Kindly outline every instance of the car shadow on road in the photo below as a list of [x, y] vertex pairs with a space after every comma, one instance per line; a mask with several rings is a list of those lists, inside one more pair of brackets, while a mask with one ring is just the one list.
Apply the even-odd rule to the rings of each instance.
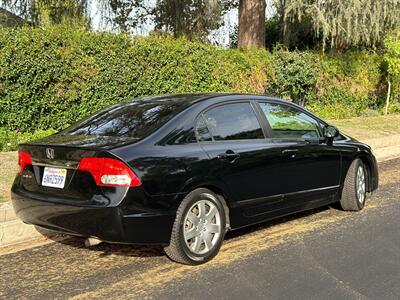
[[133, 257], [157, 257], [165, 255], [162, 246], [156, 245], [141, 245], [119, 244], [112, 244], [104, 242], [94, 246], [86, 247], [84, 242], [86, 238], [60, 234], [44, 229], [37, 227], [36, 229], [44, 236], [51, 240], [55, 242], [66, 246], [71, 247], [82, 249], [87, 249], [88, 251], [92, 251], [99, 252], [101, 256], [115, 255]]
[[[102, 256], [114, 255], [132, 257], [159, 257], [166, 256], [162, 246], [154, 245], [138, 245], [102, 243], [95, 246], [87, 247], [84, 244], [84, 238], [78, 237], [72, 237], [59, 235], [55, 235], [50, 233], [42, 232], [42, 234], [55, 241], [66, 246], [82, 249], [87, 249], [87, 251], [92, 251], [99, 252], [101, 257]], [[339, 209], [339, 206], [334, 205], [324, 207], [294, 214], [287, 216], [241, 228], [227, 233], [225, 238], [225, 242], [229, 242], [231, 239], [243, 237], [248, 234], [263, 230], [294, 220], [305, 218], [330, 209]]]
[[248, 226], [228, 232], [225, 237], [225, 241], [243, 236], [259, 231], [265, 230], [271, 227], [277, 226], [285, 223], [290, 221], [302, 219], [330, 209], [339, 209], [339, 207], [335, 204], [331, 205], [302, 212], [295, 213], [287, 216], [277, 218], [272, 220], [266, 221], [249, 226]]

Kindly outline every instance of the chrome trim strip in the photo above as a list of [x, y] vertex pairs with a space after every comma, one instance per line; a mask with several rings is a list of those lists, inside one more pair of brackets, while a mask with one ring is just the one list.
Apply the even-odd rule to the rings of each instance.
[[74, 164], [70, 163], [61, 162], [53, 161], [55, 162], [51, 164], [47, 163], [44, 163], [32, 161], [32, 166], [47, 167], [59, 168], [70, 169], [74, 170], [77, 169], [79, 163]]

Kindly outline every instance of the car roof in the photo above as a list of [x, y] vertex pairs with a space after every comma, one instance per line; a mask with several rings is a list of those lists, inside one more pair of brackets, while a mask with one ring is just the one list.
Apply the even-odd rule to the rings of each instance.
[[316, 119], [323, 124], [327, 124], [324, 120], [315, 115], [304, 107], [300, 105], [289, 100], [284, 99], [280, 98], [257, 94], [245, 93], [203, 93], [179, 94], [174, 94], [162, 96], [158, 96], [143, 98], [144, 101], [153, 99], [178, 102], [179, 101], [187, 101], [186, 109], [194, 104], [199, 104], [203, 103], [206, 106], [225, 102], [226, 101], [233, 101], [254, 100], [269, 101], [289, 105], [298, 109], [302, 111]]
[[222, 98], [229, 98], [229, 100], [257, 99], [261, 99], [270, 100], [276, 101], [284, 103], [294, 103], [287, 100], [282, 99], [259, 94], [241, 93], [188, 93], [186, 94], [174, 94], [154, 96], [139, 98], [132, 99], [132, 101], [156, 102], [171, 101], [180, 101], [187, 102], [188, 105], [208, 100]]
[[[271, 101], [279, 103], [291, 105], [309, 113], [304, 107], [293, 102], [289, 100], [263, 95], [258, 94], [242, 93], [227, 93], [216, 92], [212, 93], [197, 93], [177, 94], [173, 94], [156, 96], [152, 96], [140, 98], [132, 99], [132, 101], [155, 102], [161, 102], [168, 101], [174, 103], [180, 102], [180, 103], [184, 102], [183, 108], [187, 108], [195, 104], [199, 104], [203, 102], [206, 102], [210, 104], [216, 104], [220, 102], [242, 100], [258, 100]], [[125, 104], [132, 103], [130, 101], [126, 103]], [[314, 117], [319, 118], [314, 115]]]

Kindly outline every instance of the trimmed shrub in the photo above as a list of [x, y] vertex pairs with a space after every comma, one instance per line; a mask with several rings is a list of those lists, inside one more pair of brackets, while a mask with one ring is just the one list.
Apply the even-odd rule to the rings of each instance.
[[389, 34], [385, 40], [386, 53], [384, 57], [387, 65], [387, 71], [390, 76], [392, 84], [392, 89], [390, 102], [389, 109], [389, 113], [394, 112], [398, 112], [400, 105], [400, 29], [398, 29]]
[[[303, 104], [322, 117], [343, 118], [362, 115], [382, 106], [386, 92], [382, 72], [383, 57], [375, 53], [363, 52], [349, 52], [344, 54], [326, 55], [310, 51], [300, 52], [275, 49], [273, 53], [263, 50], [224, 49], [202, 43], [162, 36], [132, 37], [128, 35], [99, 32], [90, 32], [78, 27], [59, 25], [54, 27], [9, 29], [0, 27], [0, 126], [1, 130], [0, 145], [16, 142], [14, 137], [16, 129], [26, 133], [39, 131], [38, 135], [61, 129], [106, 106], [141, 96], [179, 93], [234, 92], [279, 95]], [[400, 89], [394, 88], [394, 97], [398, 97]]]
[[25, 28], [16, 30], [0, 28], [0, 126], [14, 131], [17, 127], [22, 130], [45, 129], [51, 128], [60, 129], [106, 106], [141, 96], [180, 93], [217, 92], [252, 92], [263, 93], [270, 85], [273, 77], [272, 73], [271, 54], [262, 50], [224, 50], [198, 42], [191, 42], [185, 39], [177, 39], [156, 36], [132, 38], [128, 35], [90, 32], [77, 28], [69, 28], [58, 26], [44, 29]]
[[24, 133], [16, 131], [11, 131], [5, 128], [0, 128], [0, 151], [12, 151], [17, 149], [18, 144], [34, 140], [39, 139], [52, 134], [57, 131], [52, 129], [46, 130], [38, 130], [33, 133], [26, 132]]
[[292, 51], [276, 48], [273, 54], [275, 71], [275, 80], [273, 86], [273, 92], [275, 92], [281, 97], [285, 97], [291, 99], [295, 102], [304, 105], [308, 103], [308, 100], [312, 99], [315, 92], [318, 76], [320, 72], [320, 67], [319, 56], [314, 53], [308, 52]]
[[316, 86], [316, 92], [311, 96], [309, 108], [319, 115], [324, 118], [336, 119], [364, 115], [368, 110], [373, 109], [377, 110], [382, 104], [385, 95], [384, 84], [382, 77], [382, 71], [383, 57], [375, 53], [363, 52], [348, 52], [346, 53], [331, 55], [320, 55], [320, 71]]

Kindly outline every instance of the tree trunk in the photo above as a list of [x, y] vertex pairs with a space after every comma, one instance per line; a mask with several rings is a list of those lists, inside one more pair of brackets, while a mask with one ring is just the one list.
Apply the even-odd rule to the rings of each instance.
[[389, 74], [387, 78], [388, 82], [388, 87], [386, 103], [384, 113], [386, 116], [388, 113], [388, 109], [390, 101], [391, 87], [391, 78]]
[[265, 47], [265, 16], [266, 4], [265, 0], [239, 0], [239, 13], [238, 36], [238, 47], [243, 48], [247, 48], [254, 47], [261, 48]]

